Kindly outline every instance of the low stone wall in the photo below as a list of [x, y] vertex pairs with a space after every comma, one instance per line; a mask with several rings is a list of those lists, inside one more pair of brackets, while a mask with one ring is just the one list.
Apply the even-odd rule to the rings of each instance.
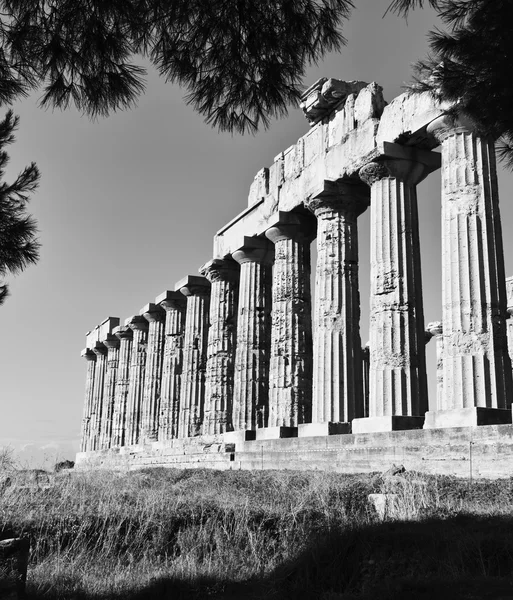
[[365, 473], [385, 470], [395, 463], [403, 464], [407, 469], [427, 473], [479, 478], [501, 478], [513, 476], [513, 425], [492, 425], [488, 426], [400, 431], [365, 434], [354, 434], [228, 442], [221, 435], [160, 442], [145, 446], [134, 446], [77, 454], [76, 468], [80, 470], [104, 468], [126, 470], [160, 466], [176, 468], [201, 468], [259, 470], [319, 470], [346, 473]]

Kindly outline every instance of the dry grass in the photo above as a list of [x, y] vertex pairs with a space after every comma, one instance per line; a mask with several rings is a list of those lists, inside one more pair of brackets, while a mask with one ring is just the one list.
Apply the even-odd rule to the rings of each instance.
[[[417, 586], [428, 585], [431, 594], [439, 581], [442, 590], [465, 590], [464, 582], [473, 579], [472, 594], [480, 577], [488, 585], [508, 585], [513, 568], [513, 481], [473, 482], [408, 473], [393, 477], [351, 476], [312, 472], [258, 472], [151, 469], [122, 475], [112, 472], [52, 474], [49, 482], [16, 474], [0, 498], [0, 527], [4, 536], [13, 533], [31, 537], [31, 562], [28, 583], [29, 599], [72, 599], [249, 598], [395, 598], [436, 597], [410, 591]], [[367, 495], [376, 492], [396, 494], [394, 509], [382, 523], [368, 504]]]

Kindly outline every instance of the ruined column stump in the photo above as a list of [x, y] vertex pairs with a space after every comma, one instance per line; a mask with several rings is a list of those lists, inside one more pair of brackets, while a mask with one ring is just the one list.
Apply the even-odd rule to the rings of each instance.
[[161, 396], [158, 441], [170, 440], [178, 437], [179, 412], [183, 357], [185, 315], [187, 299], [179, 291], [165, 291], [155, 299], [155, 303], [160, 305], [166, 310], [165, 336], [162, 373]]
[[208, 324], [210, 289], [210, 283], [206, 278], [197, 276], [187, 276], [176, 284], [176, 291], [180, 291], [187, 299], [183, 356], [183, 370], [180, 400], [180, 408], [178, 437], [183, 438], [197, 436], [201, 433], [204, 414], [206, 355], [208, 336]]
[[439, 155], [426, 151], [414, 150], [394, 144], [384, 144], [386, 153], [376, 162], [372, 162], [360, 169], [360, 177], [371, 187], [371, 297], [370, 316], [369, 403], [368, 416], [353, 420], [353, 433], [363, 433], [422, 428], [428, 404], [426, 368], [419, 229], [416, 187], [428, 174], [438, 168], [440, 163]]
[[231, 256], [241, 265], [237, 325], [237, 343], [235, 359], [233, 413], [233, 427], [235, 431], [250, 431], [267, 426], [269, 403], [269, 362], [271, 323], [271, 305], [272, 263], [275, 249], [267, 239], [245, 237], [243, 243]]
[[205, 264], [199, 271], [211, 282], [210, 321], [207, 348], [205, 410], [203, 428], [203, 435], [214, 435], [232, 431], [234, 367], [237, 330], [237, 312], [240, 270], [240, 265], [232, 259], [220, 259], [216, 258]]
[[363, 393], [360, 324], [360, 304], [358, 270], [358, 241], [357, 218], [369, 207], [369, 192], [367, 187], [359, 181], [344, 180], [337, 182], [324, 182], [325, 189], [305, 204], [317, 218], [317, 260], [315, 286], [315, 307], [313, 315], [313, 384], [312, 423], [298, 426], [298, 436], [308, 436], [351, 433], [351, 420], [363, 413]]
[[511, 361], [508, 353], [506, 325], [506, 294], [502, 235], [500, 217], [494, 140], [480, 136], [464, 118], [445, 115], [432, 122], [427, 129], [442, 145], [442, 262], [443, 392], [440, 410], [427, 412], [425, 428], [455, 427], [490, 424], [511, 423], [511, 403], [513, 391]]
[[0, 540], [0, 598], [3, 600], [24, 600], [26, 596], [25, 592], [28, 562], [29, 556], [29, 540], [26, 538], [14, 538], [12, 539]]

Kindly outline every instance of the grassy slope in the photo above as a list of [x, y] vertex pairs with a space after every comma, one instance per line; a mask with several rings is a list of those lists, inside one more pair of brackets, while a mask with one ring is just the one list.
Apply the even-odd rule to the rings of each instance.
[[[28, 583], [29, 599], [108, 599], [215, 598], [219, 599], [266, 598], [339, 600], [353, 598], [513, 598], [513, 480], [475, 482], [407, 473], [399, 477], [353, 476], [312, 472], [258, 472], [150, 469], [122, 475], [106, 472], [53, 475], [46, 490], [11, 484], [0, 497], [0, 528], [3, 538], [14, 532], [31, 536], [32, 549]], [[381, 522], [367, 503], [367, 494], [382, 491], [398, 494], [397, 511]]]

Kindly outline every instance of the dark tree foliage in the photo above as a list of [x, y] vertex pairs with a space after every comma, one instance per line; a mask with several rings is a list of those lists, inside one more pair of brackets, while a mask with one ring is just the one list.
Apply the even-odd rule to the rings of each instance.
[[270, 117], [286, 114], [288, 105], [296, 103], [300, 93], [300, 83], [306, 67], [329, 51], [341, 48], [345, 41], [340, 31], [341, 21], [349, 16], [353, 4], [351, 0], [0, 0], [1, 19], [0, 86], [0, 101], [5, 102], [38, 86], [43, 86], [42, 105], [65, 108], [72, 102], [84, 113], [94, 116], [133, 105], [144, 86], [144, 69], [134, 63], [137, 53], [147, 56], [166, 80], [178, 83], [188, 91], [186, 100], [212, 124], [222, 130], [246, 132], [268, 124]]
[[[38, 185], [40, 176], [37, 166], [33, 163], [22, 171], [13, 183], [2, 182], [9, 159], [5, 147], [15, 141], [14, 133], [18, 125], [18, 117], [14, 117], [12, 111], [9, 111], [3, 121], [0, 121], [0, 276], [2, 280], [8, 273], [17, 274], [26, 268], [29, 264], [37, 262], [39, 255], [39, 244], [35, 236], [37, 231], [35, 221], [26, 212], [26, 207], [30, 194], [34, 192]], [[4, 282], [0, 287], [0, 306], [4, 302], [8, 294], [8, 287]]]
[[[513, 36], [510, 26], [513, 21], [513, 0], [439, 0], [431, 3], [438, 11], [443, 21], [448, 27], [448, 31], [437, 30], [429, 33], [431, 56], [416, 65], [416, 83], [413, 89], [432, 92], [438, 99], [454, 102], [457, 108], [465, 113], [483, 134], [499, 139], [498, 154], [509, 167], [513, 169], [513, 87], [510, 82], [513, 63]], [[416, 5], [422, 4], [420, 0], [394, 0], [394, 11], [404, 15]]]

